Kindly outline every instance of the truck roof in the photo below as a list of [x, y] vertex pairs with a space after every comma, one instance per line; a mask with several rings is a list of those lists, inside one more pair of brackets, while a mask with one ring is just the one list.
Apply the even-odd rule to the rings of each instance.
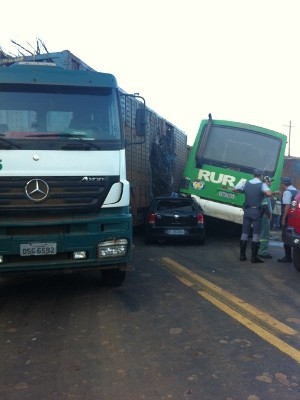
[[116, 79], [112, 74], [83, 70], [68, 70], [54, 65], [52, 66], [46, 63], [27, 62], [26, 64], [22, 64], [16, 63], [6, 68], [0, 68], [0, 84], [13, 84], [60, 85], [66, 85], [86, 87], [102, 87], [117, 88], [117, 83]]

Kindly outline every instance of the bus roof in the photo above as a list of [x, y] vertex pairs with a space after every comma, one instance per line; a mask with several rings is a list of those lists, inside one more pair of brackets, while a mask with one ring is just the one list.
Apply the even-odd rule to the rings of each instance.
[[228, 126], [233, 126], [239, 128], [251, 130], [260, 132], [261, 133], [269, 134], [273, 136], [282, 137], [287, 137], [284, 134], [270, 129], [254, 125], [247, 123], [225, 120], [216, 120], [212, 119], [212, 120], [207, 119], [203, 119], [201, 122], [199, 129], [200, 129], [200, 127], [205, 125], [210, 121], [211, 121], [213, 125]]

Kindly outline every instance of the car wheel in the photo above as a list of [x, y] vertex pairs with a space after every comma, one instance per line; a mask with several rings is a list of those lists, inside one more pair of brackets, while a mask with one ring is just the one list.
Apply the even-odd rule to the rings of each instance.
[[102, 278], [106, 286], [121, 286], [126, 276], [126, 271], [122, 271], [118, 269], [107, 269], [109, 270], [104, 270], [100, 273], [102, 273]]
[[206, 236], [205, 232], [204, 232], [197, 241], [197, 244], [201, 245], [205, 245], [206, 237]]
[[293, 263], [296, 270], [300, 272], [300, 247], [294, 247], [293, 250]]

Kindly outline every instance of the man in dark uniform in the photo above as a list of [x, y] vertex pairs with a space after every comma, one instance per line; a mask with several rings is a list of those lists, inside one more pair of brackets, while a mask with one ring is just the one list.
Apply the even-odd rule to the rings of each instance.
[[251, 250], [252, 250], [251, 263], [263, 263], [263, 260], [259, 259], [257, 256], [260, 244], [259, 240], [262, 220], [262, 201], [265, 196], [271, 196], [272, 194], [267, 184], [263, 182], [264, 171], [259, 169], [255, 169], [253, 174], [254, 176], [252, 180], [240, 182], [233, 189], [234, 192], [240, 192], [245, 194], [244, 212], [242, 232], [240, 240], [240, 261], [244, 261], [247, 260], [246, 253], [246, 249], [251, 227], [253, 227], [253, 236]]
[[283, 192], [281, 201], [282, 205], [281, 225], [282, 231], [282, 239], [284, 244], [285, 256], [278, 259], [278, 262], [288, 263], [292, 262], [292, 247], [289, 245], [284, 243], [287, 221], [287, 217], [290, 206], [292, 202], [298, 191], [292, 184], [291, 178], [286, 176], [287, 177], [282, 177], [281, 181]]

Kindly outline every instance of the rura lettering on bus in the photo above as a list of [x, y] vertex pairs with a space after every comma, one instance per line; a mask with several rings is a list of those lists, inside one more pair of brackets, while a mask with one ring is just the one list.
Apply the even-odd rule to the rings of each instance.
[[[222, 184], [224, 186], [228, 186], [233, 187], [237, 184], [236, 179], [236, 177], [228, 175], [226, 175], [222, 173], [218, 173], [214, 171], [210, 171], [204, 170], [200, 169], [202, 170], [199, 170], [198, 179], [200, 180], [204, 180], [207, 182], [211, 181], [210, 182], [218, 184]], [[247, 179], [243, 178], [239, 181], [244, 181]]]

